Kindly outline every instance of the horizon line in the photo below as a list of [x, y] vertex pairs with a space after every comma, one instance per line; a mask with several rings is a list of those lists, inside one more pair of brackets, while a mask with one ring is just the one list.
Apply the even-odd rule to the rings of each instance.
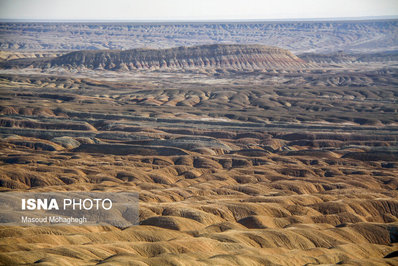
[[228, 22], [232, 23], [247, 22], [245, 23], [266, 22], [307, 22], [330, 21], [354, 21], [377, 20], [394, 20], [398, 19], [398, 14], [393, 16], [371, 16], [349, 17], [331, 17], [297, 18], [281, 18], [279, 19], [275, 18], [271, 19], [191, 19], [139, 19], [135, 20], [131, 19], [18, 19], [20, 18], [12, 19], [8, 18], [4, 19], [0, 18], [0, 23], [24, 23], [28, 22], [37, 23], [228, 23]]

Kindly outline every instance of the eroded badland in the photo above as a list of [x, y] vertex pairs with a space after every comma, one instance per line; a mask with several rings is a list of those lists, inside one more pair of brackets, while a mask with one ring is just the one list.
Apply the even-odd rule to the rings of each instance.
[[140, 225], [124, 228], [108, 226], [0, 226], [0, 263], [7, 265], [21, 264], [57, 265], [289, 265], [338, 264], [361, 265], [397, 265], [398, 233], [398, 121], [397, 108], [398, 86], [398, 21], [386, 21], [205, 24], [86, 24], [0, 23], [1, 70], [0, 83], [0, 181], [1, 191], [131, 191], [139, 193]]

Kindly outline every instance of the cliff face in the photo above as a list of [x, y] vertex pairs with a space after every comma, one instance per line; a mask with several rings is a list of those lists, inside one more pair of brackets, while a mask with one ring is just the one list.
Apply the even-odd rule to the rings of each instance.
[[69, 53], [46, 62], [47, 66], [56, 67], [54, 66], [71, 67], [83, 67], [95, 69], [99, 69], [116, 70], [121, 69], [130, 70], [139, 69], [188, 68], [222, 68], [241, 69], [288, 68], [305, 66], [305, 62], [290, 52], [280, 48], [257, 45], [202, 45], [204, 46], [182, 47], [167, 49], [136, 49], [121, 51], [112, 50], [102, 51], [80, 51]]

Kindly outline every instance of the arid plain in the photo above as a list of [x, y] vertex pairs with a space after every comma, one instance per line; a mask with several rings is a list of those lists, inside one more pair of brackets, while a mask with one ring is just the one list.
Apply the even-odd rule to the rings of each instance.
[[398, 20], [376, 20], [371, 21], [135, 24], [121, 23], [0, 23], [0, 190], [4, 193], [11, 191], [131, 191], [139, 193], [140, 224], [126, 228], [107, 226], [0, 226], [0, 264], [11, 265], [305, 265], [332, 264], [361, 265], [398, 265], [398, 104]]

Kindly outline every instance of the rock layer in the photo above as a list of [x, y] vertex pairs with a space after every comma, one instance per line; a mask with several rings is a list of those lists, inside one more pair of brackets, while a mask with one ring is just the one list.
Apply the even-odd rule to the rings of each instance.
[[280, 69], [306, 67], [306, 62], [284, 49], [273, 47], [258, 45], [201, 45], [203, 46], [183, 47], [164, 49], [135, 49], [122, 51], [118, 50], [84, 51], [79, 51], [73, 52], [48, 60], [36, 59], [38, 60], [16, 60], [8, 62], [6, 67], [14, 66], [21, 67], [31, 66], [40, 67], [52, 67], [81, 68], [115, 70], [156, 69], [211, 68], [244, 69]]

